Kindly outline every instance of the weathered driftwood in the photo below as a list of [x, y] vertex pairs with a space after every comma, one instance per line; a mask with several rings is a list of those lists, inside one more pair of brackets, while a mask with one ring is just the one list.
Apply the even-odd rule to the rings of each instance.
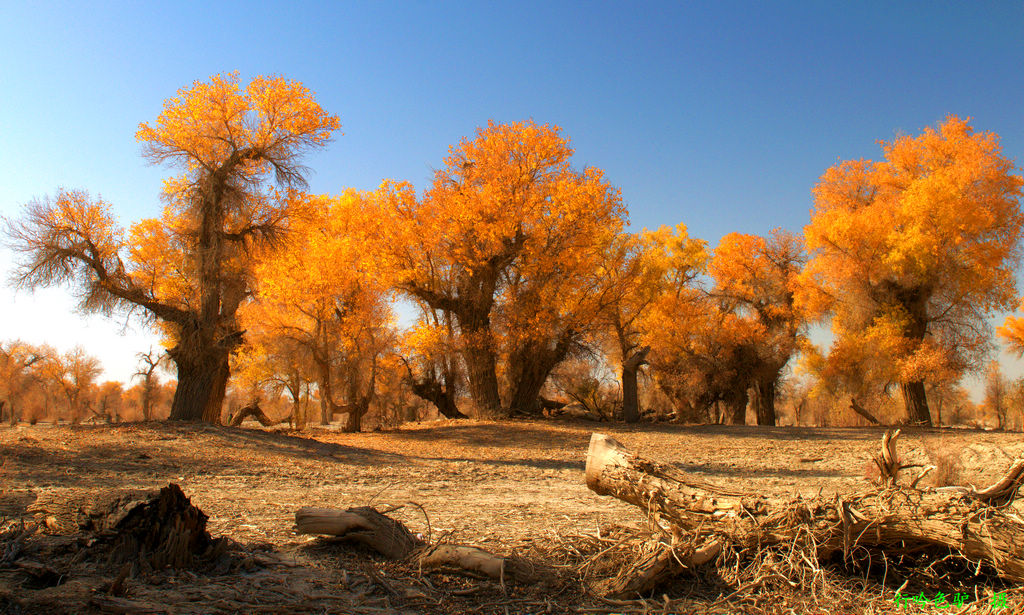
[[308, 507], [303, 507], [296, 512], [295, 528], [298, 533], [329, 535], [352, 541], [372, 549], [389, 559], [414, 561], [422, 569], [446, 568], [475, 575], [481, 575], [501, 581], [512, 580], [522, 583], [531, 583], [538, 579], [533, 566], [521, 558], [498, 556], [479, 548], [465, 545], [442, 544], [428, 545], [410, 532], [403, 524], [369, 507], [357, 507], [344, 510]]
[[420, 567], [424, 569], [446, 568], [478, 574], [501, 581], [510, 580], [526, 584], [539, 580], [536, 569], [529, 561], [522, 558], [497, 556], [485, 550], [472, 546], [448, 544], [437, 544], [424, 550], [417, 556]]
[[896, 484], [899, 471], [904, 468], [900, 465], [896, 448], [896, 442], [902, 430], [898, 429], [894, 431], [887, 430], [883, 435], [881, 449], [879, 454], [872, 459], [878, 469], [880, 474], [880, 479], [884, 486], [892, 486]]
[[335, 509], [308, 507], [302, 507], [296, 514], [295, 528], [299, 534], [320, 534], [340, 537], [360, 544], [374, 550], [390, 559], [404, 559], [423, 546], [423, 542], [414, 535], [402, 524], [370, 507], [356, 507], [344, 511]]
[[[898, 486], [849, 496], [783, 501], [715, 486], [670, 466], [637, 457], [612, 438], [594, 433], [587, 453], [586, 484], [598, 494], [609, 495], [639, 507], [677, 544], [683, 536], [687, 545], [727, 545], [738, 551], [809, 540], [819, 558], [825, 559], [839, 550], [846, 554], [855, 545], [879, 548], [890, 552], [907, 551], [930, 546], [944, 546], [970, 560], [989, 562], [1002, 577], [1015, 582], [1024, 582], [1024, 524], [1016, 516], [992, 505], [1010, 502], [1024, 479], [1024, 460], [1015, 463], [1006, 477], [984, 490], [918, 490]], [[704, 556], [715, 551], [699, 547], [687, 550], [673, 549], [679, 561], [635, 586], [645, 587], [680, 569], [711, 559]], [[634, 565], [637, 577], [652, 573], [652, 566]], [[609, 588], [619, 595], [632, 590], [633, 585]], [[894, 450], [888, 453], [895, 467], [899, 467]], [[887, 451], [894, 438], [890, 436], [884, 444]]]

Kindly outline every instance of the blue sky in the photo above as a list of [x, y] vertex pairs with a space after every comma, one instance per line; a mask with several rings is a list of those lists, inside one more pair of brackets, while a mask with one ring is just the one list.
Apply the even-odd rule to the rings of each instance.
[[[340, 116], [344, 132], [325, 150], [308, 157], [311, 190], [336, 193], [347, 187], [371, 189], [384, 178], [408, 179], [422, 188], [451, 145], [488, 121], [527, 119], [560, 125], [576, 146], [576, 164], [600, 166], [623, 192], [635, 227], [686, 222], [692, 234], [714, 242], [730, 231], [764, 234], [777, 225], [798, 231], [808, 220], [813, 185], [824, 169], [842, 159], [880, 156], [877, 140], [915, 133], [952, 113], [972, 117], [975, 128], [1000, 133], [1006, 154], [1021, 164], [1024, 152], [1024, 6], [1018, 2], [984, 3], [766, 3], [393, 3], [34, 3], [6, 1], [0, 9], [0, 216], [15, 216], [23, 203], [63, 187], [87, 189], [113, 203], [125, 222], [158, 214], [160, 181], [172, 171], [145, 164], [133, 136], [139, 122], [153, 120], [174, 91], [216, 73], [239, 70], [243, 79], [259, 74], [279, 74], [304, 82], [325, 109]], [[70, 301], [62, 290], [0, 300], [0, 339], [19, 337], [68, 347], [81, 342], [107, 363], [110, 377], [123, 378], [132, 371], [134, 353], [153, 341], [143, 334], [116, 341], [118, 323], [66, 314]], [[11, 255], [2, 252], [0, 268], [8, 269]]]

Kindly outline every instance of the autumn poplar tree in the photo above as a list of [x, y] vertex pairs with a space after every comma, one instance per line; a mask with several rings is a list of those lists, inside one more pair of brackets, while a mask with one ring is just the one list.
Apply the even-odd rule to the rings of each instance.
[[675, 229], [665, 226], [654, 231], [644, 230], [639, 233], [621, 233], [604, 250], [598, 269], [607, 297], [601, 308], [602, 317], [611, 337], [612, 355], [618, 359], [621, 373], [622, 401], [622, 417], [625, 422], [637, 422], [640, 417], [640, 411], [637, 380], [640, 367], [646, 363], [651, 347], [643, 342], [645, 320], [666, 294], [674, 295], [690, 285], [704, 270], [708, 256], [705, 241], [689, 237], [685, 224], [679, 224]]
[[[432, 187], [419, 198], [410, 184], [386, 182], [377, 193], [383, 207], [378, 251], [390, 270], [395, 287], [433, 308], [451, 314], [457, 327], [471, 395], [480, 411], [489, 414], [503, 413], [498, 374], [501, 341], [495, 326], [497, 304], [519, 298], [521, 307], [540, 305], [534, 299], [550, 296], [533, 283], [554, 278], [558, 266], [567, 270], [586, 260], [580, 253], [596, 250], [596, 235], [614, 232], [624, 223], [625, 213], [618, 191], [606, 182], [601, 171], [592, 167], [576, 172], [570, 165], [573, 149], [557, 127], [526, 122], [499, 124], [492, 122], [452, 148], [442, 168], [436, 172]], [[517, 331], [519, 343], [544, 351], [543, 364], [559, 353], [559, 339], [566, 329], [544, 327], [538, 319], [535, 328]], [[530, 372], [531, 385], [515, 395], [526, 402], [538, 374]], [[527, 293], [502, 294], [511, 282], [524, 282], [517, 289]]]
[[1014, 268], [1018, 261], [1023, 219], [1019, 204], [1023, 182], [1012, 161], [1002, 154], [997, 134], [973, 131], [966, 121], [951, 115], [935, 129], [928, 127], [917, 137], [904, 136], [883, 144], [884, 161], [848, 161], [826, 170], [815, 188], [815, 208], [804, 234], [811, 257], [804, 278], [809, 296], [824, 297], [831, 310], [836, 349], [872, 337], [893, 382], [899, 382], [909, 420], [915, 423], [931, 425], [924, 384], [936, 374], [980, 369], [991, 344], [991, 329], [986, 320], [994, 311], [1011, 309], [1016, 294]]
[[21, 410], [20, 405], [22, 398], [33, 382], [39, 378], [39, 367], [49, 358], [42, 349], [18, 340], [6, 342], [0, 342], [0, 421], [3, 417], [3, 412], [8, 412], [8, 418], [11, 426], [17, 424]]
[[154, 124], [142, 123], [136, 135], [149, 162], [174, 166], [182, 173], [165, 181], [163, 217], [134, 224], [127, 236], [118, 225], [109, 205], [81, 191], [59, 190], [55, 198], [30, 202], [22, 219], [8, 223], [8, 234], [23, 257], [15, 273], [16, 282], [29, 287], [72, 282], [80, 291], [83, 309], [109, 313], [116, 308], [140, 309], [160, 325], [171, 347], [167, 352], [177, 368], [178, 385], [172, 402], [171, 419], [219, 421], [229, 370], [229, 355], [242, 343], [243, 335], [235, 314], [250, 293], [249, 249], [275, 236], [287, 214], [290, 191], [303, 185], [302, 153], [325, 144], [339, 125], [338, 118], [324, 112], [303, 85], [283, 78], [256, 77], [243, 89], [235, 73], [198, 82], [169, 99]]
[[713, 293], [762, 326], [762, 336], [756, 346], [757, 361], [750, 379], [758, 425], [776, 425], [775, 403], [777, 387], [785, 367], [798, 350], [808, 318], [794, 300], [797, 281], [805, 260], [801, 238], [777, 228], [767, 238], [754, 235], [731, 233], [722, 238], [709, 264], [708, 271], [714, 282]]
[[[338, 197], [309, 197], [297, 204], [288, 243], [260, 260], [256, 269], [258, 281], [257, 301], [246, 308], [243, 318], [261, 330], [259, 345], [266, 349], [283, 345], [273, 337], [281, 337], [303, 350], [313, 369], [321, 404], [321, 422], [328, 423], [334, 413], [347, 413], [345, 431], [359, 431], [361, 422], [375, 396], [382, 355], [394, 345], [391, 308], [384, 277], [378, 275], [379, 263], [374, 250], [367, 250], [376, 210], [371, 195], [350, 190]], [[298, 376], [293, 372], [293, 401], [298, 402]]]

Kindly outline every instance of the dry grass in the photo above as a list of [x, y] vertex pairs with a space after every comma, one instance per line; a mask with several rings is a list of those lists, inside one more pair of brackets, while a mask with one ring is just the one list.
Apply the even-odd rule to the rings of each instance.
[[[147, 488], [175, 481], [210, 518], [210, 532], [239, 542], [240, 557], [259, 564], [250, 571], [221, 575], [185, 573], [130, 579], [128, 597], [166, 604], [183, 613], [283, 612], [422, 613], [808, 613], [908, 613], [893, 602], [897, 589], [904, 595], [967, 592], [971, 612], [987, 613], [992, 590], [1003, 589], [987, 570], [967, 570], [941, 558], [904, 557], [896, 560], [864, 549], [852, 549], [850, 559], [818, 563], [813, 545], [801, 540], [778, 548], [723, 553], [716, 561], [638, 600], [608, 601], [586, 594], [590, 581], [617, 570], [645, 529], [622, 525], [646, 521], [640, 510], [586, 490], [582, 475], [584, 454], [592, 430], [609, 433], [643, 456], [668, 463], [699, 476], [762, 493], [811, 496], [865, 489], [862, 465], [876, 451], [881, 430], [594, 424], [590, 423], [457, 421], [407, 427], [390, 432], [351, 434], [315, 429], [305, 433], [160, 423], [69, 427], [36, 426], [0, 430], [0, 456], [7, 464], [0, 483], [0, 528], [9, 546], [24, 533], [12, 525], [44, 493], [66, 490], [89, 491], [113, 485]], [[291, 529], [294, 512], [303, 505], [337, 507], [398, 504], [415, 501], [429, 516], [429, 526], [418, 506], [394, 513], [415, 532], [479, 546], [497, 553], [527, 557], [555, 570], [555, 589], [542, 590], [419, 570], [329, 541], [296, 536]], [[84, 603], [117, 572], [77, 570], [59, 587], [25, 588], [21, 573], [0, 566], [0, 614], [15, 613], [14, 600], [51, 600], [56, 613]], [[1006, 456], [1024, 453], [1020, 435], [964, 431], [956, 436], [964, 474], [985, 485], [1005, 469]], [[907, 450], [953, 450], [944, 431], [906, 430], [900, 444]], [[1010, 589], [1010, 607], [1024, 606], [1024, 595]]]
[[930, 474], [930, 481], [933, 487], [956, 486], [962, 484], [962, 477], [963, 467], [959, 451], [945, 444], [940, 441], [939, 446], [928, 448], [928, 456], [931, 463], [935, 468]]

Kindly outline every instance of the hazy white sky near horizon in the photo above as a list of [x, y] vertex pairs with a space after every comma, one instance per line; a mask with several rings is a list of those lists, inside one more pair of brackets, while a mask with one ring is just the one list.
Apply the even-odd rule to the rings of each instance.
[[[467, 7], [412, 3], [252, 2], [80, 3], [5, 3], [0, 27], [0, 216], [17, 216], [23, 204], [61, 187], [86, 189], [111, 201], [124, 224], [159, 214], [160, 181], [176, 171], [145, 165], [133, 136], [140, 121], [152, 121], [174, 91], [216, 73], [239, 70], [243, 81], [257, 74], [279, 74], [304, 82], [325, 109], [340, 116], [344, 131], [326, 149], [308, 157], [311, 191], [337, 193], [347, 187], [374, 189], [383, 178], [407, 179], [422, 189], [450, 146], [487, 122], [531, 118], [560, 125], [576, 147], [575, 164], [600, 166], [623, 192], [634, 228], [687, 223], [691, 233], [714, 244], [729, 231], [765, 234], [775, 226], [800, 231], [813, 204], [810, 191], [821, 172], [841, 159], [879, 158], [878, 140], [916, 133], [952, 113], [972, 117], [975, 128], [1000, 133], [1006, 156], [1024, 160], [1024, 72], [1019, 69], [1024, 40], [1024, 4], [1002, 3], [963, 6], [930, 2], [792, 3], [717, 2], [701, 6], [676, 3], [591, 4], [535, 2]], [[133, 322], [76, 314], [74, 298], [61, 289], [29, 293], [0, 287], [0, 339], [19, 338], [65, 350], [79, 344], [103, 360], [108, 378], [125, 380], [136, 370], [135, 354], [157, 344], [157, 338]], [[1024, 375], [1024, 363], [1002, 352], [1002, 362], [1011, 378]], [[12, 254], [0, 248], [0, 275], [7, 279]]]

